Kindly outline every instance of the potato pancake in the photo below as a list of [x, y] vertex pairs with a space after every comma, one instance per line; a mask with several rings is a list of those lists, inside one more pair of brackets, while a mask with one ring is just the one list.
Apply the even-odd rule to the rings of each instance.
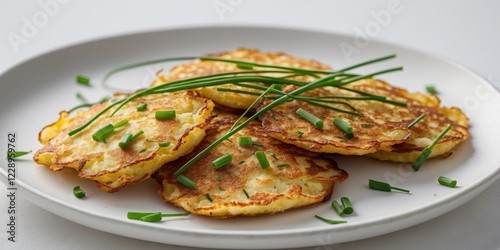
[[[69, 132], [79, 127], [95, 115], [111, 104], [111, 101], [94, 105], [87, 109], [78, 111], [74, 117], [69, 117], [69, 112], [63, 111], [56, 122], [43, 128], [39, 134], [39, 140], [44, 146], [34, 154], [34, 160], [39, 164], [48, 166], [53, 172], [66, 168], [74, 168], [78, 173], [79, 177], [92, 180], [103, 190], [110, 192], [114, 192], [127, 185], [133, 184], [149, 178], [153, 172], [160, 168], [164, 163], [175, 160], [191, 151], [204, 137], [206, 127], [210, 122], [214, 105], [212, 101], [192, 91], [186, 91], [173, 94], [156, 94], [144, 96], [129, 102], [113, 116], [109, 116], [114, 109], [109, 110], [103, 115], [98, 118], [84, 130], [72, 136], [68, 136]], [[97, 131], [106, 126], [118, 124], [123, 121], [127, 121], [123, 126], [117, 127], [104, 138], [95, 140], [92, 135]], [[175, 117], [168, 119], [155, 119], [155, 112], [166, 110], [175, 110]], [[138, 135], [127, 147], [119, 147], [119, 143], [125, 134]], [[147, 105], [144, 111], [138, 111], [137, 107], [144, 103]], [[118, 95], [117, 98], [121, 98], [125, 95]]]
[[[315, 61], [302, 59], [282, 53], [265, 53], [250, 49], [240, 48], [233, 51], [207, 55], [210, 57], [214, 57], [226, 59], [239, 60], [266, 64], [307, 69], [330, 70], [328, 66]], [[229, 72], [241, 71], [245, 70], [232, 63], [210, 61], [196, 60], [192, 62], [176, 66], [167, 74], [159, 73], [156, 81], [152, 84], [153, 86], [174, 81], [200, 76]], [[236, 109], [246, 109], [255, 101], [256, 97], [251, 95], [231, 92], [226, 92], [218, 91], [217, 88], [227, 88], [248, 91], [253, 91], [255, 90], [229, 84], [212, 87], [206, 87], [197, 89], [203, 95], [211, 99], [217, 104]], [[315, 79], [308, 76], [297, 76], [289, 79], [308, 82]], [[266, 73], [264, 74], [252, 74], [254, 75], [283, 76], [276, 73]], [[254, 70], [260, 69], [255, 66]]]
[[[316, 204], [329, 199], [333, 191], [335, 183], [344, 181], [349, 176], [346, 172], [338, 168], [335, 161], [322, 157], [318, 154], [307, 151], [294, 146], [285, 144], [267, 135], [258, 121], [253, 121], [230, 138], [224, 141], [184, 172], [183, 174], [197, 184], [196, 188], [192, 190], [179, 183], [174, 176], [174, 172], [195, 155], [227, 132], [238, 117], [232, 114], [220, 113], [218, 117], [214, 119], [207, 129], [205, 138], [192, 152], [176, 161], [168, 163], [152, 176], [160, 183], [158, 193], [164, 200], [195, 214], [216, 217], [249, 216], [281, 212], [288, 209]], [[212, 166], [212, 161], [226, 154], [232, 154], [232, 162], [217, 169]], [[255, 156], [255, 151], [263, 151], [270, 163], [269, 167], [263, 169]], [[243, 147], [238, 145], [238, 137], [249, 137], [260, 145]]]
[[[370, 79], [366, 79], [349, 84], [344, 87], [387, 97], [390, 100], [406, 103], [408, 107], [403, 107], [371, 100], [341, 100], [347, 104], [332, 104], [332, 106], [346, 110], [360, 112], [362, 116], [343, 113], [295, 100], [278, 106], [261, 116], [261, 121], [266, 132], [280, 140], [315, 152], [334, 153], [349, 155], [369, 155], [379, 159], [402, 162], [413, 162], [420, 152], [445, 128], [447, 124], [451, 124], [452, 128], [434, 149], [431, 157], [445, 154], [458, 144], [468, 138], [467, 119], [459, 109], [440, 107], [439, 99], [435, 96], [418, 93], [410, 93], [403, 89], [392, 86], [382, 81]], [[361, 97], [361, 95], [350, 91], [329, 87], [307, 91], [304, 96], [324, 97], [329, 96], [338, 96]], [[318, 129], [294, 112], [300, 107], [324, 121], [324, 129]], [[354, 137], [350, 139], [346, 138], [345, 132], [334, 125], [333, 121], [337, 116], [349, 123], [353, 128]], [[423, 113], [427, 116], [410, 130], [407, 126]], [[267, 100], [260, 103], [258, 109], [262, 108], [271, 101]], [[289, 87], [288, 91], [295, 87]]]

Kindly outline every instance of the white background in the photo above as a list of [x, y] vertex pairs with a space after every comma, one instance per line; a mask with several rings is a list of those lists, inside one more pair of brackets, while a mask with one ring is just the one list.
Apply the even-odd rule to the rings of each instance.
[[[157, 30], [169, 28], [212, 24], [249, 25], [253, 24], [283, 27], [294, 27], [335, 32], [356, 36], [377, 20], [376, 16], [393, 4], [398, 4], [397, 13], [392, 13], [380, 30], [370, 33], [370, 39], [385, 41], [433, 53], [460, 63], [476, 72], [496, 86], [500, 88], [500, 1], [412, 1], [408, 0], [392, 1], [314, 1], [226, 0], [174, 1], [136, 1], [126, 0], [102, 1], [50, 0], [28, 1], [0, 0], [0, 73], [35, 56], [64, 46], [105, 37], [148, 30]], [[318, 246], [309, 249], [339, 249], [343, 250], [364, 249], [500, 249], [500, 179], [481, 194], [466, 204], [440, 217], [413, 227], [383, 236], [331, 246]], [[109, 234], [78, 225], [41, 209], [20, 197], [18, 204], [18, 243], [7, 244], [4, 229], [0, 231], [0, 249], [190, 249], [135, 240]], [[0, 215], [6, 217], [6, 188], [0, 183]], [[2, 88], [8, 88], [5, 83], [0, 83]], [[45, 3], [53, 3], [49, 9]]]

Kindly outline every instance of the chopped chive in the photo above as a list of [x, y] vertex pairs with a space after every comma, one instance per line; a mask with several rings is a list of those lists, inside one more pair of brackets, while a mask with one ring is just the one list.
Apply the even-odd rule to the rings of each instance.
[[79, 199], [81, 199], [85, 197], [85, 192], [79, 187], [81, 186], [76, 186], [73, 188], [73, 192], [74, 196], [78, 198]]
[[[189, 212], [181, 213], [177, 213], [167, 214], [156, 212], [128, 212], [127, 214], [127, 218], [133, 220], [140, 220], [148, 222], [154, 222], [159, 221], [164, 217], [186, 216], [190, 214]], [[145, 219], [141, 219], [144, 218], [146, 218]], [[152, 216], [150, 217], [147, 216]], [[149, 217], [147, 218], [144, 217]]]
[[426, 87], [426, 91], [429, 93], [433, 94], [437, 94], [437, 90], [436, 90], [435, 86], [431, 85], [427, 85]]
[[391, 192], [393, 190], [409, 193], [410, 191], [405, 189], [394, 187], [387, 183], [369, 179], [369, 188], [375, 190], [383, 191], [387, 192]]
[[301, 108], [300, 108], [296, 110], [296, 114], [302, 118], [306, 120], [315, 126], [316, 128], [321, 129], [323, 128], [323, 124], [324, 124], [322, 120], [312, 114]]
[[281, 163], [277, 165], [278, 168], [289, 167], [291, 167], [291, 165], [287, 163]]
[[251, 198], [250, 197], [249, 195], [245, 189], [243, 189], [243, 192], [247, 198]]
[[264, 152], [262, 151], [256, 151], [255, 154], [259, 162], [262, 169], [265, 169], [269, 167], [270, 165], [269, 161], [268, 161], [266, 156]]
[[155, 114], [155, 118], [158, 119], [170, 119], [175, 117], [176, 115], [176, 111], [174, 110], [165, 110], [161, 111], [156, 111]]
[[442, 185], [453, 188], [456, 187], [457, 183], [457, 181], [444, 176], [440, 176], [438, 179], [438, 182]]
[[425, 117], [425, 114], [423, 113], [412, 122], [407, 126], [407, 128], [411, 128], [412, 127], [420, 121]]
[[300, 138], [301, 138], [304, 133], [301, 131], [296, 131], [297, 137]]
[[243, 160], [241, 160], [238, 164], [240, 165], [246, 162]]
[[428, 147], [426, 147], [413, 163], [412, 166], [412, 168], [416, 171], [420, 170], [419, 169], [432, 152], [433, 147], [438, 143], [447, 132], [451, 129], [451, 125], [449, 123], [444, 130], [440, 133]]
[[250, 146], [265, 147], [262, 144], [254, 141], [253, 140], [251, 137], [246, 136], [242, 136], [238, 138], [238, 142], [239, 146], [246, 147], [246, 146]]
[[181, 174], [176, 177], [177, 181], [189, 189], [194, 190], [196, 188], [196, 184], [191, 180], [187, 177]]
[[338, 200], [334, 200], [331, 202], [331, 206], [339, 216], [343, 216], [344, 214], [343, 208], [340, 205], [337, 201]]
[[147, 151], [147, 148], [144, 148], [140, 150], [139, 153], [143, 153]]
[[347, 223], [347, 221], [343, 220], [334, 220], [325, 218], [318, 215], [315, 215], [315, 217], [325, 222], [332, 224], [338, 224]]
[[364, 128], [370, 128], [374, 126], [370, 124], [363, 123], [362, 125], [361, 123], [361, 127]]
[[216, 169], [218, 169], [230, 163], [231, 163], [232, 159], [232, 155], [231, 154], [227, 154], [220, 157], [213, 161], [212, 162], [212, 166]]
[[75, 79], [77, 83], [81, 84], [82, 85], [89, 86], [90, 84], [90, 79], [88, 77], [81, 75], [76, 75]]
[[127, 124], [128, 124], [129, 120], [128, 122], [128, 119], [124, 119], [120, 121], [114, 125], [114, 128], [118, 128]]
[[159, 211], [158, 213], [154, 213], [147, 215], [144, 216], [139, 219], [140, 220], [146, 222], [157, 222], [162, 220], [162, 215]]
[[119, 147], [122, 148], [122, 149], [127, 147], [130, 143], [132, 141], [144, 133], [142, 129], [141, 131], [140, 131], [134, 135], [133, 135], [129, 133], [124, 134], [121, 139], [119, 143], [118, 144]]
[[273, 152], [271, 152], [268, 154], [272, 156], [270, 157], [272, 157], [276, 160], [278, 160], [278, 159], [275, 153]]
[[108, 135], [112, 132], [113, 132], [115, 128], [112, 124], [108, 124], [106, 125], [95, 132], [92, 136], [93, 140], [96, 141], [101, 141]]
[[216, 179], [219, 183], [220, 182], [222, 181], [222, 177], [220, 175], [216, 175]]
[[205, 197], [211, 202], [213, 202], [213, 200], [208, 192], [207, 194], [206, 192]]
[[345, 138], [349, 140], [353, 138], [354, 138], [354, 134], [352, 133], [347, 133], [344, 135], [344, 139]]
[[238, 68], [243, 69], [251, 69], [249, 70], [253, 69], [254, 65], [253, 63], [247, 62], [237, 62], [236, 65]]
[[129, 219], [138, 220], [143, 217], [149, 215], [153, 214], [155, 213], [147, 212], [128, 212], [127, 214], [127, 218]]
[[352, 134], [353, 130], [353, 127], [348, 123], [342, 119], [338, 117], [336, 117], [333, 122], [336, 127], [343, 131], [347, 134]]
[[160, 142], [158, 143], [159, 147], [167, 147], [172, 143], [170, 142]]
[[82, 93], [78, 92], [77, 94], [76, 92], [76, 98], [79, 99], [82, 103], [87, 104], [88, 102], [85, 97], [84, 97]]
[[28, 154], [32, 152], [33, 151], [13, 151], [11, 152], [7, 151], [7, 159], [15, 158], [23, 156]]
[[354, 211], [352, 204], [348, 197], [341, 197], [341, 201], [343, 208], [344, 215], [345, 214], [352, 214]]
[[136, 110], [139, 111], [145, 111], [147, 107], [147, 103], [143, 103], [137, 107]]

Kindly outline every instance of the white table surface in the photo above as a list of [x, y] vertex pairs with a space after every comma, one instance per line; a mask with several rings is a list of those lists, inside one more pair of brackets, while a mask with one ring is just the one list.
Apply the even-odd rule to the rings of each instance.
[[[28, 1], [0, 0], [0, 73], [36, 55], [78, 42], [133, 32], [206, 24], [253, 24], [286, 27], [309, 28], [353, 35], [376, 18], [372, 15], [388, 8], [389, 4], [398, 4], [398, 10], [381, 30], [374, 35], [373, 39], [399, 44], [443, 56], [466, 66], [478, 73], [495, 85], [500, 88], [500, 1], [492, 1], [422, 1], [398, 0], [392, 1], [306, 1], [290, 0], [286, 1], [254, 0], [148, 1], [130, 1], [120, 0], [100, 1], [50, 0]], [[307, 249], [339, 249], [343, 250], [362, 249], [500, 249], [500, 179], [486, 190], [468, 203], [450, 212], [431, 220], [400, 231], [368, 239], [334, 245], [312, 247]], [[18, 242], [7, 244], [4, 222], [7, 212], [6, 187], [0, 183], [0, 249], [192, 249], [184, 247], [157, 244], [114, 235], [85, 227], [54, 215], [19, 197], [18, 206]], [[44, 11], [48, 17], [27, 39], [17, 43], [12, 42], [13, 33], [21, 36], [25, 22], [41, 16]], [[226, 7], [226, 11], [217, 11], [216, 6]], [[48, 10], [43, 3], [53, 3]]]

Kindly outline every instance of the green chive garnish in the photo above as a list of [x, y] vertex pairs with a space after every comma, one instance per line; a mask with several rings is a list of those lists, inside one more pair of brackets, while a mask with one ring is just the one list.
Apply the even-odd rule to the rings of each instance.
[[218, 169], [230, 163], [231, 163], [232, 159], [232, 155], [231, 154], [227, 154], [220, 157], [213, 161], [212, 162], [212, 166], [216, 169]]
[[428, 93], [435, 94], [437, 93], [437, 91], [435, 87], [436, 86], [431, 85], [427, 85], [426, 88], [426, 90]]
[[343, 220], [334, 220], [325, 218], [318, 215], [315, 215], [315, 217], [325, 222], [332, 224], [338, 224], [347, 223], [347, 221]]
[[213, 202], [213, 200], [208, 192], [207, 194], [206, 192], [205, 197], [211, 202]]
[[239, 68], [244, 69], [249, 69], [249, 70], [253, 69], [254, 65], [253, 63], [247, 62], [238, 62], [237, 64], [236, 62], [236, 66]]
[[410, 191], [405, 189], [394, 187], [387, 183], [374, 180], [370, 179], [369, 182], [369, 188], [375, 190], [383, 191], [387, 192], [391, 192], [393, 190], [409, 193]]
[[270, 164], [264, 152], [262, 151], [256, 151], [255, 154], [259, 162], [262, 169], [265, 169], [269, 167], [270, 165]]
[[32, 152], [33, 151], [13, 151], [11, 152], [7, 151], [7, 159], [15, 158], [23, 156], [28, 154]]
[[176, 114], [176, 111], [174, 110], [165, 110], [161, 111], [156, 111], [155, 114], [155, 118], [158, 119], [168, 119], [175, 118]]
[[120, 121], [114, 125], [114, 128], [118, 128], [127, 124], [128, 124], [129, 120], [128, 122], [128, 119], [124, 119]]
[[344, 214], [343, 208], [340, 205], [337, 201], [338, 200], [334, 200], [331, 202], [331, 206], [339, 216], [343, 216]]
[[361, 123], [361, 127], [364, 128], [370, 128], [374, 126], [370, 124], [363, 123], [362, 125]]
[[76, 93], [77, 100], [78, 98], [82, 103], [87, 104], [88, 102], [85, 97], [84, 97], [82, 93], [78, 92], [79, 93]]
[[438, 179], [438, 181], [441, 185], [453, 188], [456, 187], [457, 183], [457, 181], [444, 176], [440, 176]]
[[245, 189], [243, 189], [243, 192], [247, 198], [251, 198], [250, 197], [249, 195]]
[[75, 79], [77, 83], [81, 84], [82, 85], [89, 86], [90, 84], [90, 79], [88, 77], [81, 75], [76, 75]]
[[222, 177], [220, 175], [216, 175], [216, 179], [219, 183], [220, 182], [222, 181]]
[[85, 196], [85, 192], [79, 187], [81, 186], [76, 186], [73, 188], [73, 192], [74, 196], [80, 199], [84, 198]]
[[158, 143], [159, 147], [167, 147], [172, 143], [170, 142], [160, 142]]
[[420, 121], [425, 117], [425, 114], [423, 113], [412, 122], [407, 126], [407, 128], [411, 128], [412, 127]]
[[133, 135], [129, 133], [124, 134], [121, 139], [119, 143], [118, 144], [119, 147], [122, 148], [122, 149], [127, 147], [130, 143], [132, 141], [144, 133], [144, 131], [142, 130], [140, 131], [134, 135]]
[[435, 138], [433, 142], [427, 147], [426, 147], [413, 163], [412, 166], [412, 168], [416, 171], [420, 170], [419, 169], [432, 152], [433, 147], [438, 143], [447, 132], [451, 129], [451, 125], [449, 123], [444, 130], [439, 134], [437, 138]]
[[106, 125], [95, 132], [92, 136], [93, 140], [96, 141], [101, 141], [108, 135], [112, 132], [113, 132], [115, 128], [114, 125], [110, 124], [108, 124]]
[[333, 122], [336, 127], [343, 131], [347, 134], [349, 134], [353, 132], [353, 127], [348, 123], [342, 119], [338, 117], [336, 117]]
[[345, 214], [352, 214], [354, 211], [352, 204], [348, 197], [341, 197], [341, 201], [343, 208], [344, 215]]
[[139, 111], [145, 111], [147, 107], [147, 103], [143, 103], [137, 107], [136, 110]]
[[278, 168], [289, 167], [291, 167], [291, 165], [287, 163], [281, 163], [277, 165]]
[[196, 188], [196, 184], [191, 180], [187, 177], [181, 174], [182, 175], [180, 175], [176, 177], [177, 181], [189, 189], [194, 190]]
[[301, 138], [304, 133], [300, 131], [296, 131], [297, 137], [300, 138]]
[[128, 212], [127, 214], [127, 218], [133, 220], [139, 220], [147, 222], [154, 222], [161, 221], [162, 218], [165, 217], [186, 216], [190, 214], [189, 212], [181, 213], [166, 214], [158, 212]]
[[322, 120], [312, 114], [301, 108], [300, 108], [296, 110], [296, 114], [302, 118], [306, 120], [315, 126], [316, 128], [321, 129], [323, 128], [323, 124], [324, 124]]
[[242, 136], [238, 138], [238, 145], [243, 147], [252, 146], [263, 147], [262, 143], [254, 142], [252, 138], [247, 136]]

